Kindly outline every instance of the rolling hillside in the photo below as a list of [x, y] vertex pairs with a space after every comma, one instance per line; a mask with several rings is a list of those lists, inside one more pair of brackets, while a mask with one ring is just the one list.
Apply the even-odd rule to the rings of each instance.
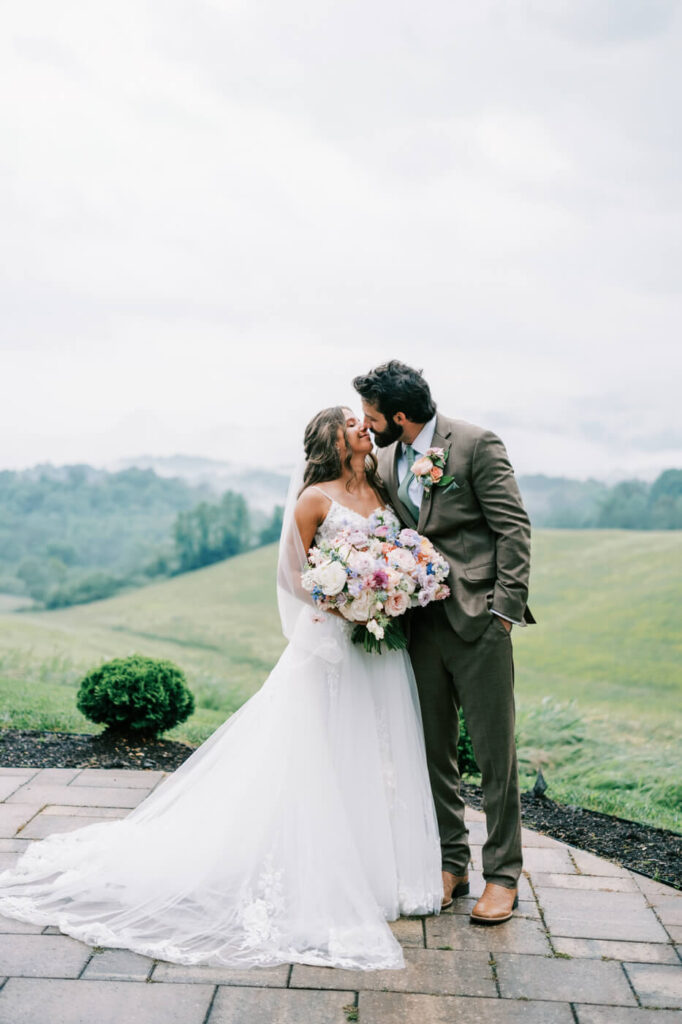
[[[681, 629], [682, 533], [676, 532], [588, 531], [535, 531], [531, 604], [539, 625], [515, 632], [521, 766], [531, 775], [541, 765], [555, 797], [682, 829], [682, 765], [680, 725], [682, 718]], [[185, 670], [199, 707], [191, 720], [172, 734], [198, 743], [259, 686], [284, 647], [273, 590], [276, 550], [274, 545], [211, 567], [89, 605], [43, 613], [0, 611], [0, 721], [6, 725], [86, 731], [93, 728], [74, 708], [77, 681], [89, 667], [107, 658], [135, 651], [173, 659]]]

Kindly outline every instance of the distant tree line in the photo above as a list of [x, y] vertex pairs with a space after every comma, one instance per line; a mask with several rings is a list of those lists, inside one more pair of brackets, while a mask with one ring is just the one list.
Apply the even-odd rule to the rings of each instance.
[[50, 609], [106, 598], [121, 590], [208, 565], [277, 539], [282, 510], [278, 509], [269, 517], [250, 510], [243, 496], [228, 491], [218, 500], [208, 489], [190, 486], [181, 480], [158, 477], [152, 470], [131, 469], [112, 474], [85, 466], [44, 467], [22, 472], [0, 472], [0, 592], [26, 595]]
[[[202, 567], [279, 539], [282, 516], [281, 506], [269, 516], [249, 506], [243, 495], [228, 490], [219, 498], [207, 488], [192, 486], [180, 479], [159, 477], [153, 470], [129, 469], [115, 474], [81, 465], [57, 468], [45, 466], [23, 471], [0, 471], [0, 592], [25, 595], [50, 608], [91, 601], [110, 596], [120, 590]], [[682, 530], [682, 469], [664, 471], [651, 485], [635, 479], [610, 486], [594, 480], [580, 481], [539, 475], [519, 477], [520, 488], [535, 527]]]
[[639, 480], [624, 481], [612, 486], [594, 480], [582, 481], [540, 475], [519, 477], [519, 485], [527, 508], [535, 527], [574, 528], [614, 528], [648, 530], [671, 530], [682, 529], [682, 469], [664, 470], [652, 484]]
[[682, 470], [671, 469], [664, 472], [650, 485], [638, 480], [624, 481], [612, 487], [600, 502], [597, 519], [595, 526], [631, 529], [660, 530], [671, 530], [682, 529]]

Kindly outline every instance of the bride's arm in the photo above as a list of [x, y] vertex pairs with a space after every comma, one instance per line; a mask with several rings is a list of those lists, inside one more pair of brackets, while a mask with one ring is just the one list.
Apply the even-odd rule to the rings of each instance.
[[309, 487], [299, 497], [295, 507], [294, 516], [304, 551], [307, 553], [312, 545], [316, 531], [325, 518], [329, 502], [321, 492]]
[[[329, 499], [313, 488], [309, 488], [300, 495], [295, 508], [294, 516], [303, 547], [307, 554], [313, 543], [316, 531], [326, 516], [329, 506]], [[328, 609], [325, 614], [331, 614], [343, 619], [341, 613], [335, 609]]]

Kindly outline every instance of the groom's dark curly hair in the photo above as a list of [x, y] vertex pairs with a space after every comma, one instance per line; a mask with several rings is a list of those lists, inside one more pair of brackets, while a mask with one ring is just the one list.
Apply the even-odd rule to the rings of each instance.
[[353, 386], [360, 396], [376, 407], [380, 413], [390, 421], [396, 413], [401, 412], [413, 423], [425, 423], [432, 418], [436, 411], [436, 405], [432, 398], [429, 386], [423, 377], [421, 370], [417, 370], [397, 360], [392, 360], [375, 368], [365, 375], [356, 376], [353, 380]]

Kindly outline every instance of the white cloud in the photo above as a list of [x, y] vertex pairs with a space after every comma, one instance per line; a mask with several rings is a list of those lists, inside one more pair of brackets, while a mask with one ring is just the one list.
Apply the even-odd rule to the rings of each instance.
[[680, 454], [669, 442], [678, 413], [681, 209], [676, 100], [680, 90], [680, 16], [674, 4], [657, 0], [648, 5], [611, 0], [426, 3], [418, 11], [379, 0], [356, 2], [169, 3], [89, 5], [82, 0], [31, 1], [6, 11], [0, 50], [0, 170], [3, 180], [0, 292], [4, 311], [0, 350], [0, 466], [24, 465], [40, 460], [101, 462], [145, 449], [167, 454], [183, 450], [225, 457], [225, 447], [254, 448], [284, 462], [316, 407], [351, 400], [350, 377], [392, 355], [423, 367], [444, 410], [500, 429], [520, 469], [578, 473], [653, 472]]

